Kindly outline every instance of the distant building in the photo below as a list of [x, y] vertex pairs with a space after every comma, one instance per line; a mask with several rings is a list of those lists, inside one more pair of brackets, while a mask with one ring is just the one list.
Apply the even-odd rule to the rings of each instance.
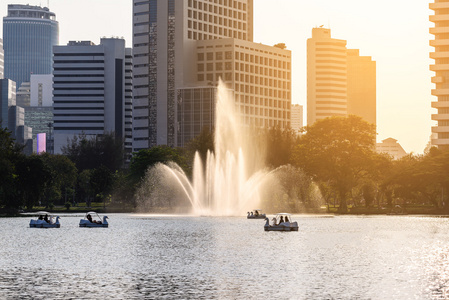
[[303, 120], [304, 116], [303, 111], [303, 106], [298, 104], [295, 104], [291, 106], [291, 127], [295, 132], [299, 134], [300, 131], [303, 126]]
[[14, 81], [7, 79], [0, 79], [0, 126], [4, 128], [8, 128], [9, 120], [9, 108], [16, 105], [16, 85]]
[[16, 96], [16, 101], [17, 105], [25, 108], [30, 106], [30, 94], [31, 96], [30, 87], [30, 82], [22, 82], [21, 86], [17, 89]]
[[432, 81], [435, 85], [435, 89], [432, 89], [431, 94], [437, 97], [437, 101], [431, 103], [432, 108], [437, 109], [437, 114], [432, 114], [431, 119], [437, 123], [432, 128], [432, 132], [437, 136], [431, 140], [431, 144], [440, 148], [449, 148], [449, 41], [448, 33], [449, 31], [449, 2], [440, 0], [436, 0], [429, 4], [430, 9], [434, 10], [435, 14], [430, 16], [430, 21], [434, 23], [435, 27], [430, 29], [430, 33], [434, 35], [435, 39], [430, 41], [430, 46], [434, 47], [434, 52], [430, 53], [430, 58], [434, 59], [435, 64], [430, 65], [430, 70], [434, 72], [436, 76], [432, 77]]
[[366, 121], [372, 124], [376, 125], [376, 63], [369, 57], [365, 57], [359, 56], [359, 50], [351, 49], [346, 48], [346, 40], [343, 40], [331, 38], [331, 33], [330, 29], [324, 28], [312, 28], [312, 38], [308, 39], [307, 44], [307, 122], [310, 126], [318, 120], [333, 116], [346, 116], [352, 114], [360, 116]]
[[372, 60], [370, 56], [359, 56], [359, 49], [347, 49], [347, 104], [348, 114], [356, 115], [361, 117], [370, 124], [376, 125], [376, 62]]
[[3, 45], [3, 41], [0, 37], [0, 79], [3, 79], [4, 77], [4, 54]]
[[15, 81], [19, 88], [23, 82], [29, 82], [31, 74], [52, 74], [52, 47], [59, 43], [59, 27], [55, 14], [45, 7], [15, 4], [10, 4], [8, 7], [8, 15], [3, 18], [3, 38], [4, 56], [5, 64], [4, 69], [5, 77]]
[[39, 74], [32, 74], [30, 82], [30, 106], [39, 107], [51, 107], [53, 104], [53, 75], [51, 74], [37, 75]]
[[114, 132], [116, 136], [122, 138], [125, 144], [125, 152], [131, 155], [132, 111], [132, 50], [125, 48], [125, 39], [102, 38], [99, 46], [89, 41], [76, 42], [72, 41], [66, 46], [54, 46], [54, 53], [53, 93], [54, 153], [61, 153], [61, 148], [67, 145], [67, 141], [77, 135], [84, 133], [88, 136], [95, 137]]
[[[30, 79], [29, 102], [29, 106], [25, 106], [25, 125], [33, 128], [33, 140], [37, 140], [37, 137], [40, 136], [40, 141], [36, 141], [40, 147], [46, 146], [45, 152], [52, 153], [52, 142], [53, 112], [53, 86], [53, 75], [49, 74], [43, 75], [32, 74]], [[41, 140], [46, 137], [46, 142]], [[42, 151], [42, 149], [36, 149], [36, 153], [38, 150]]]
[[[192, 137], [196, 136], [209, 121], [214, 122], [214, 104], [215, 95], [209, 94], [215, 89], [220, 77], [233, 93], [237, 109], [243, 124], [249, 126], [286, 128], [290, 126], [291, 92], [291, 52], [281, 47], [273, 47], [253, 42], [253, 0], [225, 1], [197, 1], [153, 0], [147, 1], [133, 0], [134, 89], [133, 130], [133, 149], [136, 151], [158, 145], [183, 146]], [[193, 103], [199, 110], [189, 107], [186, 103]]]
[[398, 144], [396, 139], [390, 138], [388, 138], [379, 143], [376, 144], [376, 151], [379, 153], [386, 153], [390, 155], [395, 159], [399, 159], [406, 155], [408, 155], [399, 143]]

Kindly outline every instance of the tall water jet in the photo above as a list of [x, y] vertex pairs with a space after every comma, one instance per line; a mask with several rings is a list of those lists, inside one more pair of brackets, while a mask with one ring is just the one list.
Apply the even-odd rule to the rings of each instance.
[[236, 104], [229, 89], [220, 81], [217, 90], [217, 99], [215, 111], [215, 128], [214, 153], [208, 151], [204, 167], [198, 152], [194, 157], [192, 180], [190, 181], [180, 168], [175, 168], [161, 164], [156, 168], [159, 172], [163, 172], [165, 178], [172, 178], [171, 183], [176, 185], [189, 200], [194, 214], [223, 216], [242, 215], [247, 211], [257, 208], [260, 202], [260, 189], [264, 181], [268, 179], [268, 173], [264, 170], [262, 150], [257, 145], [256, 139], [246, 132], [240, 121], [240, 117], [236, 109]]

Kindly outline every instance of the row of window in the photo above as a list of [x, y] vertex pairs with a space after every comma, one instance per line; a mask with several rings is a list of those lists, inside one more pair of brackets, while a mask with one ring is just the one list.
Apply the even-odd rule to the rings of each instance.
[[[244, 40], [247, 40], [247, 35], [245, 31], [244, 33], [231, 30], [229, 30], [229, 32], [227, 28], [223, 29], [223, 35], [217, 34], [219, 33], [211, 34], [203, 33], [195, 31], [189, 30], [188, 33], [188, 39], [199, 40], [207, 40], [220, 39], [224, 37], [222, 36], [233, 38]], [[218, 29], [213, 31], [216, 32], [220, 32], [221, 28]]]
[[[267, 67], [285, 69], [290, 69], [290, 62], [257, 55], [240, 52], [236, 51], [234, 55], [235, 60], [237, 60], [248, 63], [262, 65], [260, 66]], [[226, 51], [222, 52], [218, 51], [216, 52], [211, 52], [203, 53], [201, 52], [197, 54], [197, 58], [198, 62], [208, 61], [212, 61], [231, 60], [233, 57], [233, 51]]]

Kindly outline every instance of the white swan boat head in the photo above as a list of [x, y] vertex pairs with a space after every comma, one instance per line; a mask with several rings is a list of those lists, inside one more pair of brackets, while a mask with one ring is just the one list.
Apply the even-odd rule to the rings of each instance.
[[247, 219], [265, 219], [266, 217], [266, 215], [262, 213], [262, 210], [260, 209], [254, 209], [253, 211], [249, 212], [247, 212]]
[[92, 211], [88, 212], [87, 212], [84, 218], [80, 220], [79, 227], [92, 227], [90, 228], [97, 227], [108, 227], [107, 216], [103, 216], [103, 218], [100, 217], [96, 212]]
[[270, 220], [267, 218], [265, 218], [266, 222], [264, 226], [264, 230], [267, 231], [298, 231], [298, 223], [292, 219], [292, 215], [288, 213], [277, 213], [276, 216], [272, 218], [272, 222], [270, 225]]
[[34, 214], [37, 215], [37, 219], [34, 219], [30, 220], [30, 227], [33, 228], [60, 228], [59, 216], [54, 216], [48, 212], [44, 211], [39, 211]]

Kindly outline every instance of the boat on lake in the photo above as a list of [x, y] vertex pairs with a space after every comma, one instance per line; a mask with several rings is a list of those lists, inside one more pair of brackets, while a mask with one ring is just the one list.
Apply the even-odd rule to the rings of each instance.
[[292, 218], [291, 214], [287, 213], [278, 213], [272, 220], [272, 224], [270, 224], [270, 220], [267, 218], [265, 218], [266, 222], [264, 226], [264, 230], [267, 231], [298, 231], [298, 224], [297, 222], [292, 220]]
[[103, 216], [103, 218], [100, 217], [96, 212], [92, 211], [91, 212], [87, 212], [84, 218], [80, 220], [79, 227], [87, 227], [91, 228], [100, 227], [108, 227], [107, 216]]
[[58, 216], [55, 217], [48, 212], [44, 211], [40, 211], [35, 214], [38, 215], [37, 219], [32, 219], [30, 222], [30, 228], [60, 228], [60, 223], [59, 221], [60, 217]]
[[266, 218], [266, 214], [263, 214], [262, 211], [263, 210], [257, 209], [254, 210], [250, 212], [247, 212], [247, 219], [264, 219]]

